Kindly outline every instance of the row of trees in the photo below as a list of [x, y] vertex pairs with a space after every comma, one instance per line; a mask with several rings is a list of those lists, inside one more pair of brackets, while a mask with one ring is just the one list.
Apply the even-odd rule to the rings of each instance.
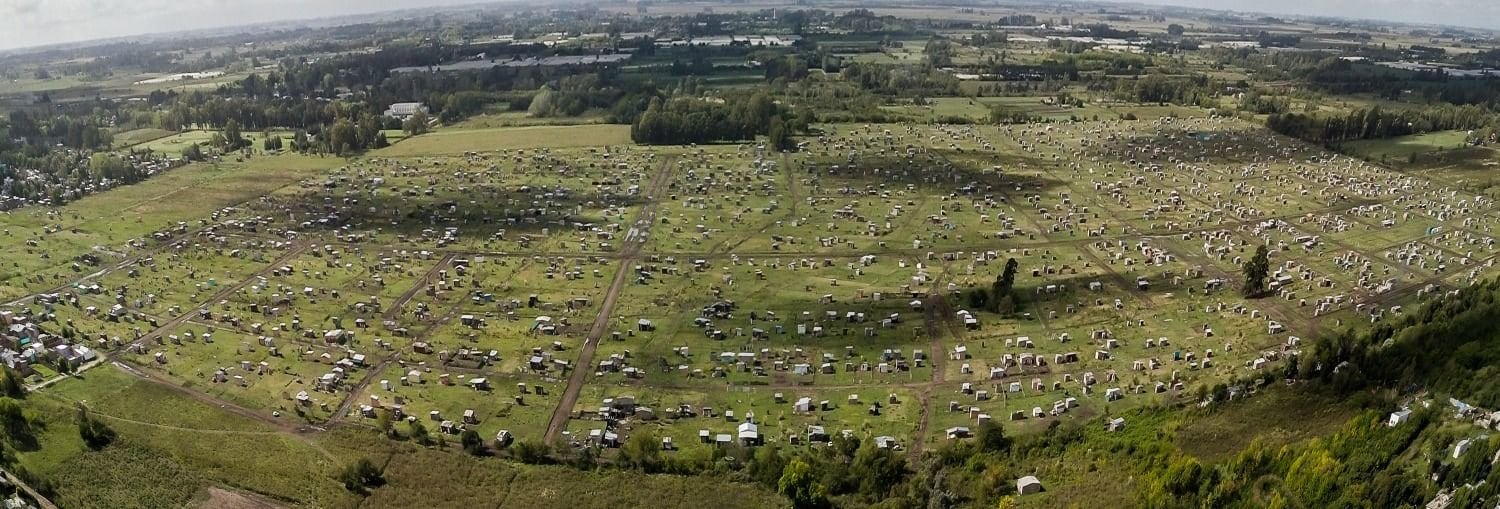
[[1476, 129], [1494, 124], [1495, 118], [1487, 109], [1477, 106], [1439, 105], [1420, 109], [1386, 110], [1376, 106], [1365, 109], [1357, 109], [1343, 115], [1325, 114], [1305, 114], [1295, 113], [1270, 115], [1266, 121], [1266, 126], [1273, 131], [1289, 136], [1320, 144], [1354, 140], [1386, 138], [1434, 131]]

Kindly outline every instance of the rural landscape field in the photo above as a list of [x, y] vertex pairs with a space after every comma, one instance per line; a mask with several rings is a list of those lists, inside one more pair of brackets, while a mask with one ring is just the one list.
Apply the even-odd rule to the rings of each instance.
[[538, 6], [393, 3], [389, 12], [86, 42], [57, 39], [0, 52], [0, 493], [10, 508], [706, 507], [876, 508], [1231, 507], [1500, 508], [1500, 187], [1499, 31], [1443, 25], [1117, 4], [751, 2], [627, 2]]

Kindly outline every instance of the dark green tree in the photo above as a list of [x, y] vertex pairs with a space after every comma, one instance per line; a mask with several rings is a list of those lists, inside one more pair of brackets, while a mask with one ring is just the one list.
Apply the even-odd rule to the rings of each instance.
[[9, 398], [20, 399], [25, 398], [27, 391], [24, 380], [17, 371], [8, 367], [0, 366], [0, 370], [3, 370], [3, 375], [0, 375], [0, 393]]
[[661, 443], [659, 438], [653, 433], [648, 430], [641, 430], [632, 434], [620, 450], [620, 460], [624, 466], [638, 469], [647, 472], [658, 472], [661, 467]]
[[237, 120], [231, 119], [225, 125], [223, 135], [225, 142], [225, 150], [230, 151], [237, 150], [245, 145], [245, 140], [243, 137], [240, 124]]
[[516, 443], [511, 449], [516, 459], [524, 463], [531, 464], [543, 464], [549, 462], [549, 458], [550, 450], [546, 444], [538, 441], [527, 440]]
[[196, 142], [185, 147], [182, 151], [182, 158], [189, 161], [200, 161], [204, 159], [201, 148]]
[[976, 432], [976, 444], [982, 451], [991, 452], [1002, 452], [1008, 450], [1010, 445], [1010, 440], [1004, 433], [1003, 427], [998, 423], [991, 421], [986, 421], [978, 425]]
[[464, 450], [470, 454], [477, 456], [483, 455], [486, 451], [484, 441], [477, 431], [471, 429], [463, 431], [460, 435], [460, 441]]
[[1017, 260], [1009, 257], [1003, 270], [1002, 274], [997, 277], [991, 288], [988, 300], [992, 306], [991, 311], [1006, 313], [1001, 311], [1001, 306], [1003, 301], [1009, 300], [1010, 311], [1014, 311], [1014, 298], [1012, 293], [1014, 288], [1015, 278], [1018, 271], [1019, 264]]
[[428, 130], [429, 117], [424, 112], [418, 111], [403, 121], [402, 126], [403, 131], [409, 135], [414, 136], [426, 133]]
[[796, 143], [792, 136], [792, 131], [786, 125], [780, 116], [773, 116], [770, 121], [767, 133], [769, 143], [774, 150], [781, 151], [790, 151], [796, 149]]
[[1243, 269], [1244, 281], [1243, 292], [1244, 296], [1251, 298], [1259, 296], [1266, 291], [1267, 278], [1269, 273], [1269, 249], [1264, 245], [1260, 245], [1251, 259], [1244, 264]]
[[829, 505], [825, 486], [818, 480], [818, 474], [812, 466], [801, 458], [793, 460], [787, 465], [778, 481], [777, 491], [791, 501], [794, 508], [799, 509], [821, 509]]
[[348, 491], [360, 494], [367, 494], [369, 488], [384, 484], [383, 471], [367, 458], [362, 458], [354, 463], [345, 466], [336, 477]]
[[431, 442], [431, 438], [428, 431], [422, 423], [418, 421], [410, 421], [408, 428], [408, 435], [410, 439], [422, 445], [429, 445]]
[[84, 442], [90, 449], [99, 450], [113, 442], [117, 436], [114, 430], [98, 419], [91, 416], [86, 406], [79, 404], [77, 408], [77, 424], [79, 428], [80, 436]]

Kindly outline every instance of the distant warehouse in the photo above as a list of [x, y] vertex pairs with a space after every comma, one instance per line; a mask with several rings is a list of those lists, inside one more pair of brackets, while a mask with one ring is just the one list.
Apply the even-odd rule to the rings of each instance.
[[628, 52], [599, 55], [533, 57], [505, 59], [490, 59], [470, 60], [435, 66], [398, 67], [390, 70], [394, 73], [461, 71], [483, 70], [495, 67], [525, 68], [532, 67], [593, 66], [605, 66], [619, 64], [627, 61], [632, 57]]
[[404, 119], [419, 113], [428, 114], [428, 108], [423, 104], [419, 102], [407, 102], [403, 103], [393, 103], [385, 110], [384, 115], [388, 117], [392, 117]]

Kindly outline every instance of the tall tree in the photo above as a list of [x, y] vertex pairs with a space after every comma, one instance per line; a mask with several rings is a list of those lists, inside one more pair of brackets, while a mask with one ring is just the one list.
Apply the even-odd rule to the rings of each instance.
[[790, 132], [779, 115], [771, 119], [767, 135], [769, 143], [773, 149], [778, 151], [789, 150], [793, 147]]
[[790, 500], [795, 509], [810, 509], [827, 507], [828, 503], [826, 489], [812, 466], [802, 459], [798, 458], [791, 461], [784, 470], [778, 482], [778, 492]]
[[661, 449], [660, 439], [653, 433], [648, 430], [641, 430], [632, 434], [621, 449], [620, 458], [624, 465], [648, 472], [657, 472], [661, 465], [660, 453]]
[[226, 150], [232, 151], [244, 146], [245, 141], [242, 135], [240, 123], [236, 120], [232, 119], [225, 124], [224, 132], [225, 144]]
[[402, 124], [403, 131], [409, 135], [414, 136], [426, 133], [428, 129], [429, 118], [424, 112], [418, 111], [406, 119]]
[[1257, 297], [1266, 291], [1266, 286], [1269, 269], [1269, 249], [1264, 245], [1260, 245], [1252, 258], [1244, 264], [1243, 269], [1244, 280], [1243, 293], [1246, 297]]

